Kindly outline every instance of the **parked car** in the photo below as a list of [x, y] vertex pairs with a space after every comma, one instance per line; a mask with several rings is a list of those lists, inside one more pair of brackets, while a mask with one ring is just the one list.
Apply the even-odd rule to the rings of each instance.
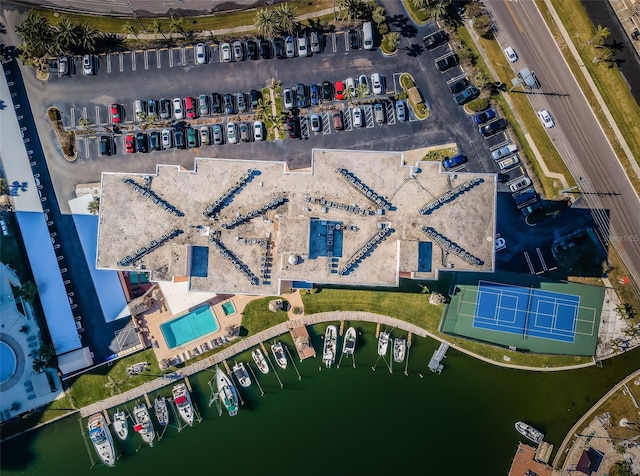
[[236, 40], [233, 44], [233, 57], [235, 61], [243, 61], [244, 59], [244, 50], [242, 42], [238, 40]]
[[496, 114], [494, 110], [492, 109], [487, 109], [487, 110], [477, 113], [474, 116], [474, 121], [477, 125], [481, 125], [491, 120], [496, 118]]
[[352, 111], [352, 123], [354, 127], [362, 127], [364, 124], [363, 118], [362, 109], [358, 107], [354, 107]]
[[180, 98], [174, 98], [173, 101], [173, 110], [174, 116], [176, 120], [182, 120], [184, 116], [183, 114], [182, 105], [182, 99]]
[[511, 143], [491, 152], [492, 158], [495, 160], [500, 160], [500, 159], [509, 155], [517, 151], [518, 149], [516, 145]]
[[498, 162], [498, 165], [501, 171], [509, 169], [514, 166], [521, 162], [520, 161], [518, 155], [518, 154], [513, 154], [511, 155], [506, 157]]
[[184, 105], [186, 117], [189, 119], [195, 119], [196, 117], [196, 102], [195, 98], [191, 97], [186, 97], [185, 100], [185, 107]]
[[250, 40], [246, 42], [247, 54], [247, 58], [251, 60], [257, 60], [258, 58], [258, 49], [257, 45], [254, 41]]
[[505, 118], [500, 118], [479, 127], [479, 132], [482, 136], [486, 138], [491, 136], [506, 129], [508, 124]]
[[322, 101], [332, 101], [333, 99], [333, 90], [332, 83], [328, 81], [323, 81], [322, 86]]
[[228, 43], [222, 43], [220, 47], [221, 57], [221, 62], [231, 62], [233, 59], [231, 45]]
[[264, 126], [263, 122], [258, 120], [254, 122], [253, 127], [253, 132], [254, 140], [257, 141], [261, 141], [265, 139], [264, 134]]
[[287, 119], [286, 126], [289, 138], [297, 138], [299, 137], [298, 128], [298, 123], [296, 118], [291, 116], [290, 115]]
[[185, 144], [184, 131], [180, 128], [176, 128], [174, 131], [174, 143], [176, 148], [183, 149], [185, 148]]
[[251, 108], [255, 110], [257, 107], [259, 102], [262, 97], [262, 93], [258, 90], [252, 89], [249, 94], [250, 98], [250, 104]]
[[543, 124], [546, 128], [550, 128], [554, 127], [555, 124], [553, 119], [550, 113], [547, 109], [543, 109], [539, 111], [538, 110], [538, 115]]
[[343, 81], [336, 81], [335, 84], [335, 99], [338, 100], [344, 100], [344, 93], [345, 87]]
[[433, 49], [442, 44], [448, 42], [448, 37], [447, 33], [443, 30], [439, 30], [435, 32], [423, 37], [423, 44], [425, 48], [429, 50]]
[[158, 108], [157, 101], [154, 99], [149, 99], [147, 102], [147, 115], [151, 118], [157, 118], [158, 116]]
[[287, 58], [291, 58], [295, 57], [295, 40], [293, 36], [287, 36], [285, 39], [285, 54]]
[[349, 92], [349, 97], [351, 98], [356, 98], [355, 82], [353, 78], [350, 77], [345, 80], [345, 87]]
[[284, 42], [283, 38], [277, 37], [273, 39], [273, 42], [274, 56], [279, 59], [282, 59], [286, 57]]
[[513, 63], [514, 62], [518, 61], [518, 57], [515, 51], [512, 47], [508, 47], [504, 49], [504, 53], [509, 62]]
[[246, 100], [245, 93], [239, 91], [236, 95], [236, 100], [238, 113], [243, 113], [247, 112], [247, 105]]
[[82, 74], [85, 75], [94, 75], [95, 73], [95, 60], [93, 56], [94, 55], [85, 54], [82, 58]]
[[374, 117], [377, 123], [381, 124], [385, 122], [385, 114], [384, 105], [381, 103], [375, 103], [374, 106]]
[[224, 139], [223, 138], [223, 132], [222, 125], [220, 124], [213, 124], [212, 128], [213, 144], [215, 145], [219, 145], [223, 144]]
[[240, 130], [240, 136], [242, 141], [245, 142], [250, 142], [251, 139], [249, 129], [249, 127], [245, 122], [241, 123], [239, 128]]
[[101, 156], [111, 156], [112, 154], [112, 140], [110, 136], [109, 136], [104, 135], [100, 137], [99, 146], [99, 151]]
[[321, 52], [321, 49], [320, 36], [317, 31], [312, 31], [310, 34], [310, 44], [311, 52], [315, 54]]
[[112, 121], [115, 125], [121, 123], [120, 106], [119, 104], [114, 103], [112, 104], [111, 105], [111, 111]]
[[350, 29], [348, 32], [349, 44], [350, 48], [353, 49], [358, 49], [360, 45], [359, 44], [359, 35], [358, 31], [354, 29]]
[[68, 65], [69, 65], [68, 57], [66, 56], [59, 56], [58, 59], [58, 77], [63, 76], [68, 74], [69, 73], [69, 69]]
[[469, 80], [465, 77], [457, 80], [449, 84], [449, 90], [452, 94], [456, 94], [459, 93], [468, 87], [470, 84]]
[[161, 133], [161, 140], [163, 149], [167, 149], [172, 147], [173, 145], [173, 139], [172, 130], [170, 129], [164, 129]]
[[400, 100], [396, 102], [396, 117], [398, 121], [405, 121], [406, 119], [406, 107], [404, 101]]
[[454, 101], [459, 105], [463, 105], [471, 101], [479, 96], [480, 92], [475, 86], [471, 85], [466, 88], [462, 91], [454, 96]]
[[322, 127], [321, 126], [321, 119], [319, 115], [317, 114], [312, 114], [310, 117], [310, 126], [312, 131], [315, 132], [320, 132]]
[[442, 164], [445, 170], [450, 170], [459, 166], [467, 162], [468, 158], [462, 154], [458, 154], [454, 156], [447, 158], [442, 161]]
[[136, 120], [138, 120], [145, 114], [145, 110], [144, 103], [142, 100], [138, 99], [134, 101], [134, 112]]
[[447, 55], [436, 60], [435, 64], [437, 69], [441, 72], [445, 72], [459, 64], [459, 56], [455, 53], [451, 53]]
[[201, 94], [198, 96], [199, 114], [201, 116], [208, 115], [209, 113], [209, 99], [207, 94]]
[[305, 57], [309, 55], [309, 50], [308, 43], [306, 35], [303, 34], [303, 35], [297, 38], [297, 42], [298, 56], [301, 57]]
[[187, 130], [187, 138], [188, 148], [194, 148], [198, 146], [196, 130], [192, 127], [188, 127]]
[[236, 125], [233, 123], [227, 123], [227, 142], [231, 144], [237, 144], [238, 142], [237, 132]]
[[320, 92], [318, 84], [314, 83], [310, 85], [309, 89], [310, 103], [313, 107], [319, 105], [320, 100], [318, 99], [320, 98], [319, 94]]
[[284, 109], [288, 110], [292, 110], [294, 106], [293, 97], [293, 93], [291, 89], [287, 88], [283, 90], [283, 105]]
[[304, 108], [308, 106], [306, 91], [306, 87], [303, 83], [298, 83], [296, 86], [296, 94], [297, 104], [298, 108]]
[[531, 185], [531, 179], [525, 176], [521, 176], [513, 181], [509, 184], [509, 188], [511, 192], [517, 192]]
[[332, 112], [332, 118], [334, 129], [339, 131], [344, 129], [344, 124], [342, 111], [335, 108]]
[[358, 86], [364, 90], [365, 94], [369, 95], [371, 91], [370, 90], [369, 78], [364, 74], [363, 74], [358, 77]]
[[149, 135], [149, 147], [151, 151], [157, 151], [161, 150], [160, 133], [159, 131], [152, 131]]
[[200, 144], [204, 146], [205, 145], [209, 145], [210, 141], [210, 134], [209, 127], [207, 126], [201, 126], [199, 131], [200, 133]]
[[384, 80], [382, 76], [378, 73], [374, 73], [371, 77], [371, 82], [372, 90], [374, 95], [379, 95], [383, 94], [384, 90]]
[[133, 134], [127, 134], [125, 138], [125, 149], [126, 153], [134, 153], [135, 151], [135, 139]]
[[146, 133], [142, 132], [138, 132], [135, 137], [136, 143], [136, 151], [139, 152], [144, 153], [148, 152], [148, 139]]
[[160, 112], [159, 110], [160, 119], [164, 120], [168, 120], [171, 116], [171, 105], [170, 101], [166, 98], [161, 98], [159, 102], [160, 107], [159, 108]]
[[265, 39], [260, 39], [258, 49], [259, 55], [261, 59], [269, 59], [271, 56], [271, 50], [269, 42]]
[[225, 94], [223, 97], [223, 101], [225, 114], [235, 114], [235, 105], [233, 97], [231, 94]]
[[222, 110], [222, 99], [220, 94], [215, 92], [211, 94], [210, 110], [211, 109], [211, 114], [221, 114]]
[[206, 52], [205, 45], [202, 43], [198, 43], [196, 46], [196, 60], [197, 64], [205, 64], [206, 62]]

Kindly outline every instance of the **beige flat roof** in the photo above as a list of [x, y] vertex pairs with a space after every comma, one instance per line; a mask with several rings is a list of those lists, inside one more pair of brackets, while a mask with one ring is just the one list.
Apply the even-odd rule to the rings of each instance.
[[[272, 162], [198, 158], [193, 172], [177, 166], [158, 165], [155, 175], [103, 173], [102, 180], [97, 268], [128, 270], [139, 268], [151, 271], [153, 280], [167, 281], [184, 274], [190, 276], [190, 290], [239, 294], [278, 294], [280, 280], [361, 285], [396, 286], [400, 271], [417, 278], [435, 278], [439, 268], [452, 267], [458, 270], [491, 271], [494, 265], [496, 178], [495, 174], [445, 173], [438, 162], [405, 163], [403, 152], [376, 152], [314, 149], [312, 153], [312, 167], [303, 171], [290, 171], [284, 162]], [[207, 208], [236, 184], [250, 168], [250, 179], [211, 217], [204, 215]], [[419, 213], [429, 203], [470, 181], [475, 183], [437, 207], [429, 214]], [[431, 227], [459, 252], [444, 255], [434, 238], [423, 231], [423, 227]], [[282, 196], [285, 203], [263, 213], [262, 207]], [[256, 216], [234, 227], [232, 221], [245, 216], [258, 209]], [[474, 264], [460, 257], [465, 251], [482, 261]], [[343, 272], [350, 257], [358, 261]], [[385, 235], [370, 247], [375, 235]], [[431, 258], [428, 252], [429, 242], [432, 246]]]

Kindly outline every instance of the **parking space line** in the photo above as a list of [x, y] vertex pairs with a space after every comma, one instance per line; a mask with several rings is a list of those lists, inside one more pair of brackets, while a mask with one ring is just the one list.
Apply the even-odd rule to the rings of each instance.
[[343, 116], [344, 118], [344, 130], [349, 131], [353, 130], [352, 122], [352, 118], [351, 111], [348, 107], [344, 112]]
[[149, 69], [148, 51], [148, 50], [145, 49], [143, 52], [144, 64], [145, 69]]
[[332, 44], [333, 52], [336, 53], [337, 51], [337, 42], [336, 33], [334, 32], [332, 32]]
[[82, 112], [82, 116], [86, 121], [87, 119], [87, 107], [83, 107]]
[[529, 267], [530, 271], [531, 274], [534, 275], [536, 274], [533, 266], [531, 260], [527, 251], [525, 251], [524, 254], [524, 256]]
[[100, 116], [100, 106], [95, 105], [96, 119], [96, 125], [101, 125]]
[[400, 73], [394, 73], [393, 75], [393, 79], [394, 93], [397, 89], [398, 91], [398, 87], [399, 81]]
[[119, 66], [120, 72], [123, 72], [124, 70], [124, 55], [123, 53], [119, 53]]
[[322, 114], [321, 112], [323, 129], [323, 134], [331, 134], [331, 132], [330, 117], [328, 112], [323, 112]]
[[196, 48], [192, 48], [194, 47], [190, 48], [192, 49], [193, 55], [193, 60], [196, 65], [197, 63], [197, 52]]
[[374, 123], [375, 123], [373, 116], [373, 109], [371, 105], [367, 105], [363, 106], [366, 128], [370, 128], [374, 127]]
[[75, 109], [73, 108], [71, 108], [70, 113], [70, 117], [71, 127], [74, 128], [75, 128]]
[[169, 66], [172, 67], [174, 66], [173, 55], [173, 48], [169, 48]]
[[392, 125], [396, 123], [394, 102], [389, 101], [385, 103], [388, 124]]
[[182, 47], [180, 48], [181, 64], [183, 67], [186, 66], [186, 51], [184, 47]]
[[132, 70], [135, 71], [136, 69], [136, 51], [134, 50], [132, 51], [131, 52], [131, 56]]
[[112, 69], [111, 60], [111, 54], [107, 54], [106, 57], [106, 61], [107, 73], [111, 73], [111, 67]]
[[300, 116], [299, 119], [300, 123], [301, 137], [304, 138], [309, 138], [309, 129], [308, 116], [306, 115], [304, 116]]
[[345, 32], [343, 35], [345, 46], [345, 51], [348, 52], [349, 52], [349, 47], [350, 47], [348, 39], [348, 36]]
[[156, 52], [156, 58], [157, 68], [160, 69], [161, 67], [161, 52], [158, 48], [155, 52]]

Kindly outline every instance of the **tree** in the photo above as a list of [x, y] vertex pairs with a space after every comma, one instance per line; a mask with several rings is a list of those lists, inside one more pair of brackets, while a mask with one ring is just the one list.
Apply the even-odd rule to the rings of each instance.
[[78, 124], [81, 128], [86, 130], [89, 124], [90, 124], [89, 119], [83, 116], [79, 118], [78, 123]]
[[78, 43], [79, 35], [79, 30], [78, 25], [74, 24], [68, 17], [63, 17], [55, 28], [55, 36], [57, 47], [63, 53], [70, 54]]
[[434, 4], [430, 8], [430, 14], [433, 21], [436, 21], [442, 17], [446, 16], [447, 11], [451, 4], [451, 0], [441, 0]]
[[389, 33], [385, 36], [386, 42], [389, 47], [391, 51], [396, 51], [398, 47], [401, 39], [400, 34], [397, 32], [392, 32], [390, 33]]
[[96, 41], [100, 33], [92, 26], [87, 24], [83, 24], [79, 26], [79, 34], [78, 41], [77, 45], [81, 51], [88, 52], [93, 52], [94, 50]]
[[415, 8], [420, 9], [425, 9], [429, 7], [431, 3], [431, 0], [411, 0]]
[[124, 30], [128, 35], [132, 35], [137, 39], [135, 40], [139, 41], [139, 37], [137, 35], [137, 31], [136, 27], [129, 22], [127, 22], [122, 25], [123, 32]]
[[90, 214], [95, 215], [99, 214], [100, 203], [98, 199], [93, 199], [90, 203], [89, 201], [87, 208]]
[[372, 16], [372, 20], [378, 27], [386, 21], [386, 17], [385, 10], [383, 6], [377, 5], [372, 11], [371, 18]]
[[474, 19], [473, 23], [473, 27], [476, 33], [480, 36], [486, 39], [490, 39], [492, 36], [492, 23], [490, 17], [485, 13], [484, 13]]
[[21, 49], [28, 57], [41, 58], [49, 54], [53, 54], [55, 50], [54, 34], [54, 30], [47, 19], [30, 10], [25, 17], [15, 28], [22, 41]]
[[609, 472], [609, 476], [633, 476], [629, 462], [625, 460], [623, 460], [615, 463]]
[[604, 28], [602, 25], [598, 25], [596, 32], [596, 34], [588, 43], [588, 44], [592, 44], [601, 45], [608, 36], [610, 36], [611, 32], [609, 28], [605, 26]]
[[163, 26], [161, 21], [157, 18], [153, 20], [153, 21], [151, 29], [154, 34], [161, 34], [165, 40], [167, 39], [163, 31]]
[[55, 351], [51, 345], [46, 344], [42, 344], [33, 362], [33, 370], [38, 373], [41, 372], [47, 368], [53, 367], [55, 356]]
[[365, 9], [365, 6], [362, 0], [337, 0], [337, 5], [340, 9], [341, 12], [340, 17], [348, 22], [361, 17]]
[[276, 9], [279, 30], [290, 35], [291, 35], [298, 29], [299, 25], [298, 18], [295, 8], [289, 7], [288, 3], [278, 5]]
[[275, 36], [279, 28], [279, 21], [278, 14], [272, 9], [263, 8], [257, 11], [254, 21], [254, 25], [260, 36], [269, 38]]
[[264, 118], [271, 110], [271, 99], [263, 97], [258, 100], [258, 102], [255, 111], [256, 118], [260, 120]]
[[363, 98], [367, 96], [368, 94], [368, 89], [367, 85], [359, 83], [356, 87], [356, 97], [359, 98]]
[[170, 24], [169, 22], [170, 28], [169, 33], [171, 34], [177, 32], [181, 34], [184, 34], [184, 30], [182, 25], [184, 20], [183, 18], [175, 18], [172, 14], [170, 18]]
[[29, 303], [33, 303], [38, 293], [36, 284], [31, 281], [27, 281], [23, 283], [22, 282], [20, 287], [17, 291], [18, 296], [22, 298], [25, 301]]

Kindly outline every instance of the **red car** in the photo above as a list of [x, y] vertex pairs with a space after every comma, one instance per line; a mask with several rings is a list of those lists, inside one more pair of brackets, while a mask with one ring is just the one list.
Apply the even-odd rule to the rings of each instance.
[[125, 142], [126, 152], [129, 153], [134, 153], [135, 151], [135, 142], [134, 135], [132, 134], [128, 134], [125, 138]]
[[188, 119], [192, 119], [196, 118], [195, 99], [196, 98], [190, 97], [186, 97], [185, 100], [185, 106], [186, 116]]
[[335, 84], [335, 99], [338, 100], [343, 100], [344, 98], [344, 91], [345, 89], [343, 81], [336, 81]]
[[119, 104], [115, 104], [111, 104], [111, 108], [112, 122], [115, 124], [121, 123], [120, 108]]

